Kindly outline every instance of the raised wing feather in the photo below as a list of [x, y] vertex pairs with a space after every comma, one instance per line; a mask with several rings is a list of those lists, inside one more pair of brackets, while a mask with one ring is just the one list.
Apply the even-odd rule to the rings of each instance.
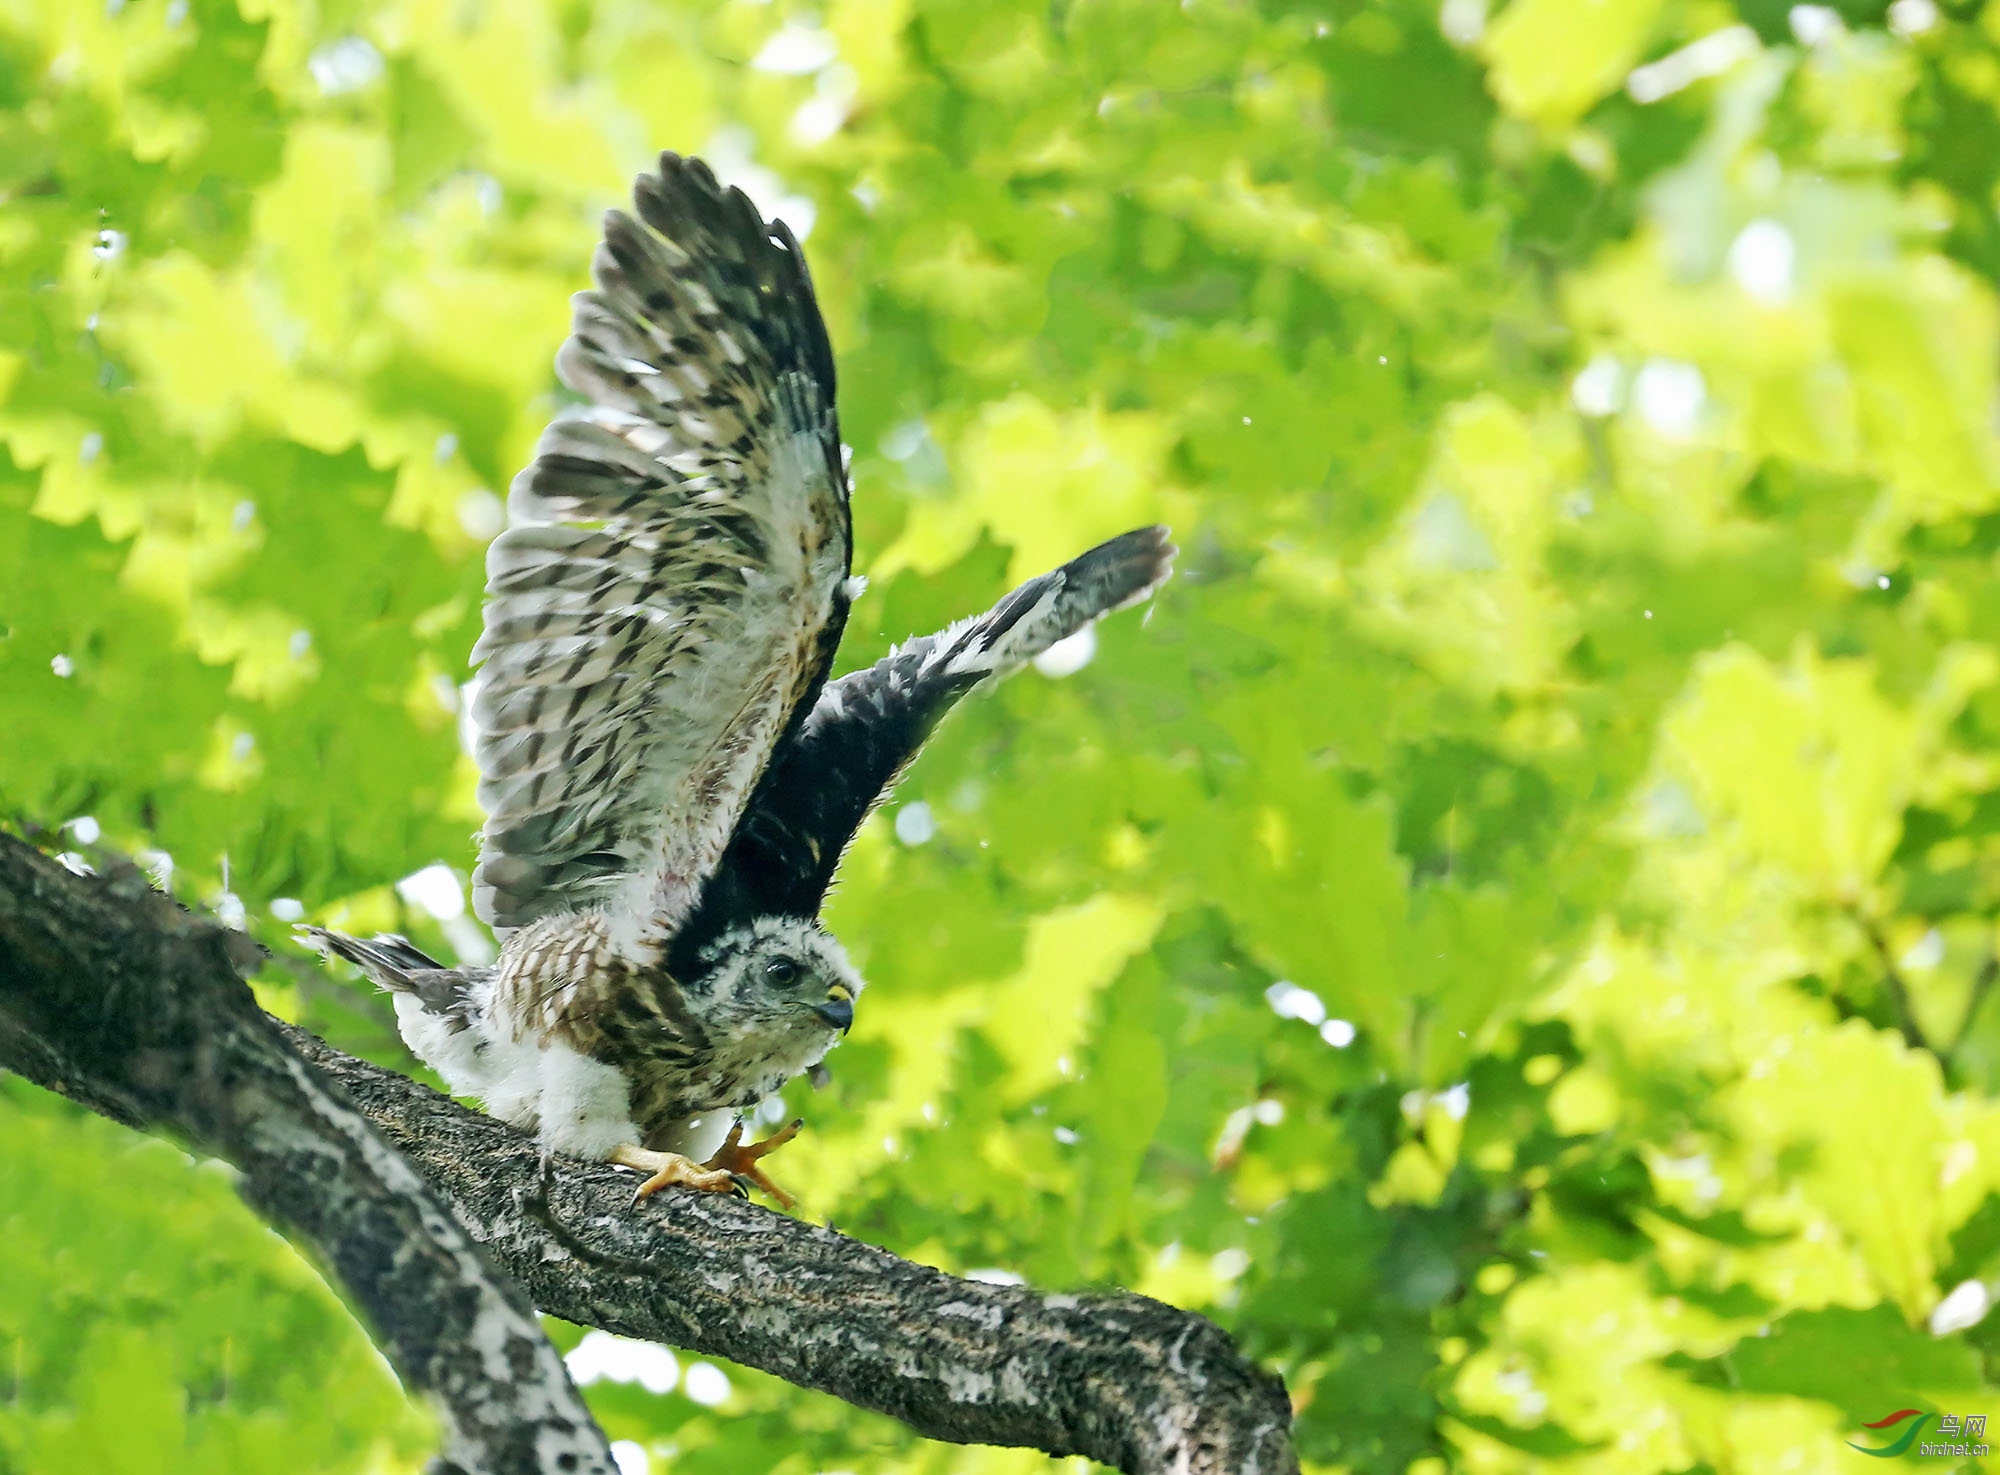
[[596, 289], [575, 296], [572, 333], [557, 356], [558, 376], [591, 403], [551, 425], [509, 496], [510, 523], [489, 550], [485, 630], [472, 656], [483, 665], [473, 706], [485, 823], [473, 887], [476, 914], [500, 930], [584, 905], [605, 904], [619, 937], [660, 940], [675, 927], [721, 853], [781, 731], [821, 685], [846, 617], [851, 524], [835, 412], [833, 359], [799, 246], [782, 222], [765, 223], [741, 191], [721, 189], [704, 164], [669, 154], [634, 186], [637, 219], [613, 210], [592, 266]]
[[1166, 528], [1156, 526], [1125, 533], [1016, 588], [984, 614], [906, 643], [878, 662], [826, 685], [803, 722], [780, 743], [694, 913], [674, 936], [668, 968], [694, 969], [700, 948], [728, 929], [764, 915], [816, 916], [846, 848], [866, 816], [886, 795], [947, 711], [969, 692], [1010, 674], [1054, 644], [1110, 613], [1148, 598], [1169, 576], [1176, 551]]

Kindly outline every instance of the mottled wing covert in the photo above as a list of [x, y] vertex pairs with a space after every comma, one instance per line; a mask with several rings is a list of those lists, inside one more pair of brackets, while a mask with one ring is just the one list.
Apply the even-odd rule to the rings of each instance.
[[634, 186], [636, 217], [610, 211], [592, 269], [597, 288], [575, 296], [572, 333], [557, 356], [558, 376], [590, 404], [553, 422], [510, 492], [510, 526], [489, 549], [485, 630], [472, 656], [483, 664], [473, 705], [485, 824], [473, 885], [476, 914], [503, 931], [582, 904], [606, 904], [617, 937], [659, 940], [677, 924], [726, 845], [741, 810], [795, 709], [817, 694], [845, 621], [851, 538], [831, 352], [799, 246], [782, 222], [765, 223], [741, 191], [720, 188], [704, 164], [669, 154]]

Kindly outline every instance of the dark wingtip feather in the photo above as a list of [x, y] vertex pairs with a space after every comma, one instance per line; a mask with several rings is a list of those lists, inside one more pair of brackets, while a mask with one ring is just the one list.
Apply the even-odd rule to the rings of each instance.
[[1170, 577], [1178, 549], [1167, 526], [1158, 524], [1125, 532], [1083, 553], [1062, 569], [1070, 586], [1097, 591], [1104, 613], [1127, 608], [1148, 598]]
[[765, 340], [778, 368], [806, 372], [820, 387], [829, 404], [837, 391], [832, 349], [817, 308], [816, 294], [803, 252], [793, 232], [783, 220], [766, 220], [753, 200], [739, 187], [722, 185], [703, 160], [663, 150], [657, 174], [640, 174], [634, 182], [633, 199], [638, 216], [652, 229], [702, 260], [714, 255], [699, 248], [701, 241], [729, 241], [753, 276], [758, 296], [775, 310], [766, 322], [781, 331]]
[[[1000, 665], [980, 672], [981, 676], [1029, 659], [1108, 614], [1146, 600], [1170, 575], [1175, 549], [1163, 524], [1129, 531], [1100, 544], [1050, 572], [1016, 587], [983, 617], [966, 628], [945, 660], [946, 669], [969, 675], [975, 668], [960, 664], [967, 652], [996, 653]], [[1052, 590], [1057, 595], [1052, 606], [1045, 602]]]

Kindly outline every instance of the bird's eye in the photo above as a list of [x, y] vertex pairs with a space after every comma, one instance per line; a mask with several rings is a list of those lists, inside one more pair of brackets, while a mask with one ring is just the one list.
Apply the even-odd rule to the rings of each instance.
[[776, 987], [788, 987], [797, 981], [800, 974], [800, 966], [795, 960], [788, 957], [779, 957], [766, 962], [764, 971], [767, 982]]

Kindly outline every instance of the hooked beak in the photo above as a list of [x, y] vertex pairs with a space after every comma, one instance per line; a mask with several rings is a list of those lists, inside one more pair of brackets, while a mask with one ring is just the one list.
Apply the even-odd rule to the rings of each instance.
[[825, 1002], [813, 1008], [813, 1012], [830, 1026], [844, 1033], [850, 1029], [854, 1018], [853, 995], [845, 985], [835, 984], [829, 988]]

